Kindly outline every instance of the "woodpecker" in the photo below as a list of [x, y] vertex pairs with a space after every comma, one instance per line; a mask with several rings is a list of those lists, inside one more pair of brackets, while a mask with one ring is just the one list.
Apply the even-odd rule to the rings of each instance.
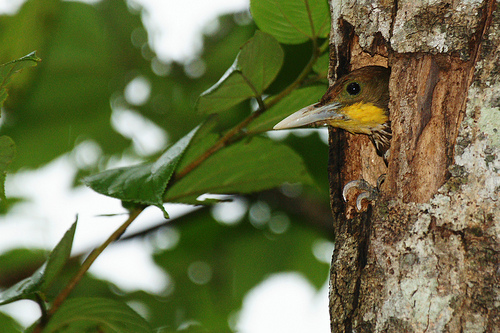
[[[390, 117], [388, 106], [389, 100], [389, 85], [390, 69], [379, 66], [366, 66], [353, 71], [336, 81], [327, 91], [318, 103], [305, 107], [289, 116], [275, 125], [273, 129], [287, 129], [300, 127], [308, 125], [321, 126], [331, 126], [343, 129], [351, 133], [368, 135], [375, 147], [378, 155], [382, 157], [387, 167], [388, 162], [390, 143], [392, 136]], [[363, 180], [349, 182], [343, 190], [344, 197], [349, 188], [356, 187], [369, 191], [367, 182]], [[375, 193], [373, 190], [370, 194], [358, 197], [357, 204], [359, 210], [363, 199], [374, 200]], [[379, 178], [376, 191], [381, 183]]]
[[323, 126], [331, 126], [343, 129], [354, 134], [364, 134], [368, 135], [375, 147], [378, 155], [382, 157], [387, 166], [388, 154], [392, 135], [388, 105], [389, 101], [389, 92], [388, 88], [390, 72], [388, 68], [377, 66], [367, 66], [353, 71], [335, 82], [327, 91], [318, 103], [303, 108], [276, 124], [273, 129], [287, 129], [300, 127], [308, 125]]

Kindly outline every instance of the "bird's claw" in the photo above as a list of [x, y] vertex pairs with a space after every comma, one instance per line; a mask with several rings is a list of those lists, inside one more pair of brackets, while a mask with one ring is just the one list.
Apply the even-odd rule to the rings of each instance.
[[362, 208], [362, 200], [374, 201], [377, 199], [380, 192], [380, 188], [381, 184], [385, 181], [385, 174], [379, 177], [377, 181], [377, 186], [373, 186], [363, 179], [355, 180], [349, 182], [344, 186], [342, 194], [344, 199], [347, 203], [347, 194], [353, 187], [363, 192], [356, 197], [356, 207], [359, 212]]

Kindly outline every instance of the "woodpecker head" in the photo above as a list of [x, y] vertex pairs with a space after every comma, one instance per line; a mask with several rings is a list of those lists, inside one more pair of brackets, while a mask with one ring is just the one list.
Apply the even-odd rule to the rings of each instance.
[[377, 66], [368, 66], [353, 71], [335, 82], [327, 91], [318, 103], [306, 107], [294, 113], [277, 124], [273, 129], [285, 129], [301, 127], [308, 125], [338, 127], [355, 134], [365, 134], [369, 136], [375, 146], [378, 154], [387, 162], [387, 153], [390, 146], [391, 132], [388, 106], [389, 98], [389, 93], [388, 89], [390, 72], [388, 68]]

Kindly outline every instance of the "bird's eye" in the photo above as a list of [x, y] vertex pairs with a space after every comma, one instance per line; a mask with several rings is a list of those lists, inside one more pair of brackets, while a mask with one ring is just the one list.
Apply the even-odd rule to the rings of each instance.
[[361, 89], [360, 85], [356, 82], [352, 82], [347, 85], [346, 90], [348, 94], [354, 96], [360, 93]]

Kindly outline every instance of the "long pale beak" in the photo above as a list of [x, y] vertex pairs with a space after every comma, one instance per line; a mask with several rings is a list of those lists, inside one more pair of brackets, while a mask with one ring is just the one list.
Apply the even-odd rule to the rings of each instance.
[[341, 107], [340, 103], [334, 102], [336, 103], [325, 104], [327, 105], [318, 106], [318, 104], [314, 104], [303, 108], [292, 114], [277, 124], [273, 128], [274, 130], [295, 128], [307, 125], [313, 125], [311, 124], [322, 125], [327, 125], [327, 120], [336, 119], [340, 119], [344, 116], [336, 111]]

